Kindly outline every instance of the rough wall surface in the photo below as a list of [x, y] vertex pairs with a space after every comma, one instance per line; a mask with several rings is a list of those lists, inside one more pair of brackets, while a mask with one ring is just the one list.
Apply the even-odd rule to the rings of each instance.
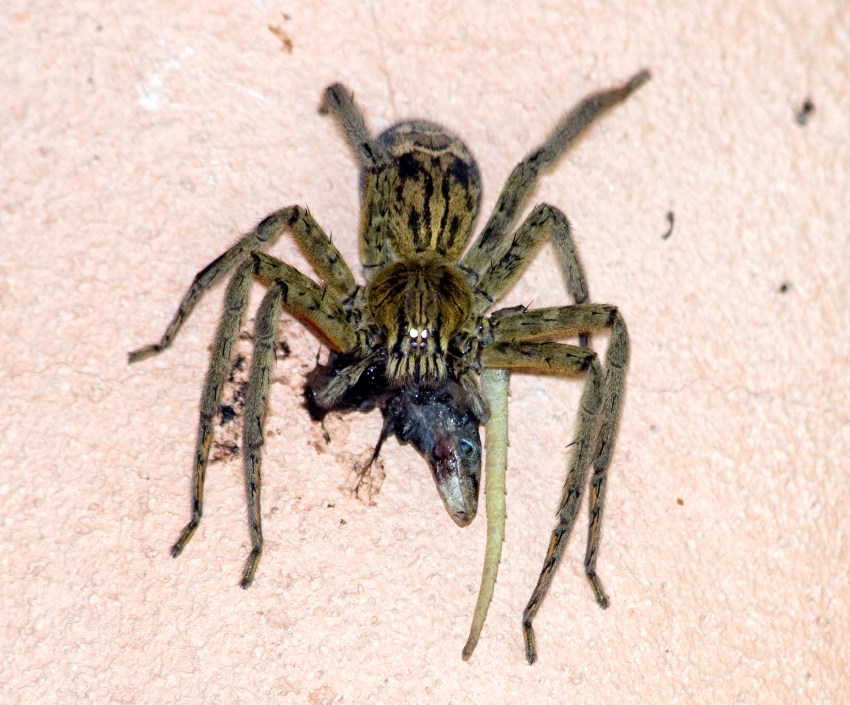
[[[5, 703], [848, 703], [850, 440], [850, 304], [847, 284], [850, 213], [850, 12], [845, 2], [633, 1], [620, 11], [603, 2], [299, 2], [9, 2], [0, 13], [0, 582], [0, 699]], [[582, 572], [585, 512], [536, 624], [541, 661], [529, 668], [523, 658], [520, 616], [538, 574], [553, 523], [581, 384], [573, 380], [513, 375], [507, 538], [494, 602], [479, 647], [469, 664], [460, 660], [480, 575], [485, 523], [461, 531], [445, 514], [422, 459], [392, 441], [383, 453], [387, 477], [372, 506], [350, 495], [351, 468], [378, 436], [379, 415], [329, 418], [329, 445], [300, 404], [300, 387], [316, 356], [317, 340], [289, 318], [281, 328], [292, 353], [277, 365], [265, 452], [264, 525], [267, 544], [254, 587], [244, 592], [237, 585], [248, 544], [240, 460], [223, 458], [209, 469], [204, 521], [182, 558], [167, 555], [188, 515], [189, 478], [199, 398], [223, 288], [206, 298], [169, 352], [130, 368], [126, 353], [159, 337], [193, 275], [265, 215], [286, 204], [306, 204], [353, 266], [357, 265], [357, 170], [338, 130], [316, 111], [323, 87], [339, 79], [352, 88], [376, 131], [408, 115], [441, 121], [466, 138], [484, 174], [486, 215], [511, 167], [584, 94], [617, 84], [645, 66], [654, 79], [603, 121], [542, 181], [534, 199], [562, 207], [574, 224], [594, 300], [621, 306], [634, 342], [627, 401], [611, 473], [599, 569], [612, 601], [608, 611], [598, 610]], [[554, 256], [547, 247], [504, 301], [544, 306], [567, 302]], [[273, 252], [308, 272], [292, 242], [284, 239]], [[815, 106], [805, 127], [794, 119], [807, 97]], [[676, 213], [673, 233], [664, 240], [668, 210]]]

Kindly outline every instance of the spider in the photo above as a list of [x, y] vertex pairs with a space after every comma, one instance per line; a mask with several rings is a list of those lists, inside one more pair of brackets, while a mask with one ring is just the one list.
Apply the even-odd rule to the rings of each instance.
[[[584, 569], [600, 608], [609, 603], [595, 570], [605, 486], [620, 416], [629, 352], [627, 328], [616, 306], [590, 303], [585, 276], [565, 214], [549, 204], [539, 204], [515, 227], [536, 183], [603, 112], [620, 103], [651, 78], [642, 70], [620, 88], [591, 94], [560, 120], [548, 138], [513, 169], [485, 226], [468, 250], [480, 208], [481, 176], [467, 145], [441, 125], [422, 120], [401, 121], [374, 138], [350, 91], [339, 83], [326, 88], [321, 111], [335, 117], [360, 166], [361, 205], [359, 240], [365, 285], [357, 284], [349, 266], [307, 209], [296, 205], [277, 210], [196, 275], [160, 342], [130, 353], [129, 362], [137, 362], [167, 349], [205, 291], [229, 276], [202, 397], [192, 480], [192, 516], [170, 553], [179, 557], [201, 520], [204, 479], [221, 393], [245, 314], [252, 280], [257, 279], [268, 288], [257, 312], [244, 420], [243, 453], [252, 549], [244, 568], [241, 587], [251, 586], [262, 552], [260, 493], [261, 448], [281, 312], [285, 309], [309, 327], [332, 352], [327, 366], [318, 365], [306, 383], [307, 405], [315, 419], [332, 410], [381, 408], [386, 420], [373, 460], [388, 434], [412, 441], [428, 460], [446, 509], [460, 527], [472, 522], [477, 510], [480, 463], [479, 423], [486, 423], [486, 450], [488, 535], [482, 583], [464, 659], [469, 658], [479, 638], [494, 587], [504, 533], [504, 474], [507, 461], [507, 401], [510, 370], [585, 376], [566, 480], [544, 565], [522, 618], [527, 662], [534, 663], [537, 653], [533, 623], [563, 554], [580, 505], [590, 467], [589, 524]], [[539, 309], [516, 307], [485, 314], [519, 278], [546, 239], [552, 240], [573, 305]], [[290, 232], [324, 285], [320, 285], [266, 251], [285, 232]], [[608, 330], [609, 342], [603, 364], [589, 346], [591, 333]], [[578, 346], [552, 342], [567, 335], [578, 335]]]

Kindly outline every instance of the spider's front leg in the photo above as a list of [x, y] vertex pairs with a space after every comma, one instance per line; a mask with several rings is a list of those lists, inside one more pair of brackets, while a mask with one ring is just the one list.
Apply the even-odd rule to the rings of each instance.
[[244, 417], [243, 438], [243, 457], [252, 549], [244, 570], [241, 587], [247, 589], [252, 584], [263, 546], [260, 499], [262, 454], [261, 450], [264, 440], [264, 426], [268, 408], [270, 384], [279, 332], [280, 315], [283, 307], [315, 331], [329, 347], [339, 352], [351, 350], [357, 343], [357, 335], [349, 323], [339, 302], [324, 289], [289, 265], [263, 253], [254, 253], [253, 258], [253, 272], [262, 281], [269, 283], [269, 288], [262, 301], [255, 320], [254, 343]]
[[[565, 215], [558, 209], [547, 204], [537, 205], [511, 238], [502, 238], [490, 252], [493, 260], [485, 263], [476, 293], [475, 313], [479, 315], [510, 288], [518, 279], [545, 240], [551, 239], [561, 266], [568, 292], [577, 303], [585, 303], [589, 297], [585, 274], [571, 236], [570, 225]], [[495, 342], [515, 342], [534, 339], [528, 332], [537, 328], [536, 320], [524, 316], [525, 308], [496, 311], [490, 318]], [[464, 658], [471, 656], [487, 611], [495, 582], [498, 559], [495, 564], [486, 563], [470, 637], [464, 650]], [[491, 521], [490, 498], [488, 494], [488, 534], [487, 555], [496, 555], [495, 537], [505, 529]], [[584, 348], [588, 347], [593, 321], [588, 320], [588, 327], [572, 330], [579, 338], [579, 345]], [[512, 336], [508, 333], [511, 322], [519, 324], [518, 335]], [[509, 320], [499, 338], [499, 322]], [[468, 379], [461, 376], [460, 380], [466, 387]], [[473, 395], [476, 390], [472, 382], [473, 389], [467, 390]], [[486, 430], [490, 438], [490, 422]], [[491, 466], [488, 459], [488, 479]], [[495, 538], [491, 550], [491, 535]], [[570, 373], [569, 365], [563, 372]], [[494, 511], [494, 519], [500, 514]], [[517, 359], [522, 360], [522, 354]]]
[[192, 516], [171, 550], [172, 557], [178, 557], [197, 529], [203, 513], [203, 493], [205, 477], [213, 434], [213, 419], [219, 411], [221, 396], [233, 354], [233, 349], [240, 332], [249, 299], [252, 280], [253, 262], [249, 260], [239, 266], [229, 282], [225, 295], [225, 305], [211, 351], [211, 358], [201, 398], [199, 423], [194, 457], [192, 487]]
[[[578, 511], [589, 465], [593, 463], [593, 474], [590, 483], [589, 522], [585, 569], [598, 603], [604, 610], [609, 602], [595, 571], [607, 473], [614, 447], [624, 393], [625, 375], [629, 357], [629, 340], [625, 323], [616, 306], [585, 304], [575, 306], [511, 312], [500, 317], [492, 323], [495, 342], [482, 351], [481, 360], [485, 367], [523, 367], [569, 374], [586, 370], [588, 374], [582, 399], [572, 458], [558, 513], [559, 521], [553, 532], [541, 574], [523, 616], [527, 660], [532, 664], [536, 659], [536, 648], [532, 622], [545, 596], [564, 550]], [[535, 343], [530, 341], [564, 336], [584, 331], [600, 331], [608, 329], [610, 334], [604, 365], [601, 369], [594, 353], [586, 349], [552, 343]]]
[[[203, 490], [213, 432], [213, 420], [219, 409], [221, 395], [230, 365], [234, 345], [240, 331], [248, 301], [255, 264], [252, 255], [274, 244], [287, 228], [327, 287], [327, 292], [310, 282], [327, 301], [334, 299], [328, 292], [341, 298], [354, 295], [357, 288], [352, 273], [339, 252], [306, 209], [299, 206], [290, 206], [270, 215], [222, 255], [197, 274], [160, 341], [130, 353], [129, 362], [134, 363], [155, 355], [169, 347], [184, 323], [206, 291], [232, 273], [225, 295], [225, 309], [219, 324], [211, 353], [211, 359], [201, 398], [201, 406], [192, 477], [192, 516], [171, 550], [172, 557], [179, 556], [196, 530], [203, 512]], [[336, 331], [331, 337], [342, 335], [345, 343], [351, 342], [352, 337]], [[317, 320], [314, 327], [321, 330], [322, 322]], [[330, 317], [341, 315], [335, 309]]]

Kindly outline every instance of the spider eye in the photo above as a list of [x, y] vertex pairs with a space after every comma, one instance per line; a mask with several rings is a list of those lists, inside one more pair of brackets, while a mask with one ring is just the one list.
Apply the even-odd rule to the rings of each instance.
[[459, 449], [462, 457], [467, 460], [474, 455], [475, 451], [474, 445], [470, 441], [466, 439], [461, 439], [459, 442]]
[[409, 332], [410, 337], [414, 339], [416, 339], [419, 335], [419, 330], [415, 328], [411, 328]]

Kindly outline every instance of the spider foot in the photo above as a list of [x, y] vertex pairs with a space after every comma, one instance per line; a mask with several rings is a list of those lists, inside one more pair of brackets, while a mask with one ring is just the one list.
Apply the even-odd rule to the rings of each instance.
[[200, 520], [200, 516], [196, 517], [193, 517], [183, 530], [178, 540], [172, 547], [170, 552], [172, 557], [176, 558], [181, 555], [186, 545], [192, 537], [196, 530]]
[[529, 665], [533, 665], [537, 659], [536, 641], [531, 618], [524, 617], [523, 622], [523, 634], [525, 643], [526, 659]]
[[132, 364], [146, 359], [160, 353], [165, 348], [159, 344], [153, 344], [129, 353], [128, 358], [128, 363]]
[[242, 589], [248, 589], [253, 582], [257, 567], [262, 554], [262, 549], [255, 547], [248, 558], [240, 585]]
[[606, 595], [599, 579], [595, 574], [587, 574], [587, 576], [589, 581], [594, 592], [595, 597], [598, 604], [602, 609], [607, 609], [609, 605], [609, 601]]

